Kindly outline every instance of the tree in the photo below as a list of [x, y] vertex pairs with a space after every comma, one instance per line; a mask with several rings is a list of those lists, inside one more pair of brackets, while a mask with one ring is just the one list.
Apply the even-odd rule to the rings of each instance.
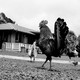
[[80, 36], [79, 34], [77, 41], [78, 39], [78, 43], [76, 47], [78, 54], [79, 52], [78, 56], [80, 57]]
[[77, 37], [73, 31], [69, 31], [69, 32], [66, 37], [65, 42], [66, 44], [65, 53], [71, 60], [71, 57], [76, 57], [77, 56], [77, 52], [74, 50], [76, 50], [77, 42]]
[[67, 48], [71, 50], [72, 51], [74, 51], [76, 49], [77, 43], [77, 37], [73, 31], [69, 31], [69, 32], [66, 37], [66, 42]]
[[15, 22], [9, 18], [7, 17], [6, 16], [4, 13], [0, 13], [0, 24], [6, 23], [10, 23], [15, 24]]

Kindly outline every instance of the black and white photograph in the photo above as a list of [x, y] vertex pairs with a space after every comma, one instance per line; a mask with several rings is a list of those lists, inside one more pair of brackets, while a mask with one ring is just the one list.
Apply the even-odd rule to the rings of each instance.
[[80, 80], [80, 0], [0, 0], [0, 80]]

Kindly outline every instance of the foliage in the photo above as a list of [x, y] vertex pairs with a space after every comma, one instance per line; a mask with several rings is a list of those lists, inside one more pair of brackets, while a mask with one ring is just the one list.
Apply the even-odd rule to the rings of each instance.
[[78, 39], [78, 45], [76, 47], [78, 54], [79, 52], [79, 58], [80, 56], [80, 36], [79, 34], [77, 41]]
[[66, 42], [67, 48], [71, 50], [72, 51], [74, 51], [77, 45], [77, 37], [73, 31], [69, 31], [68, 35], [66, 37]]
[[15, 24], [15, 22], [9, 18], [7, 17], [6, 16], [4, 13], [0, 13], [0, 24], [7, 23], [11, 23]]

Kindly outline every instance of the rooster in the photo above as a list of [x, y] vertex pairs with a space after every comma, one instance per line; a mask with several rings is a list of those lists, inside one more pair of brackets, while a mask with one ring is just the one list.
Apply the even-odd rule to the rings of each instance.
[[[37, 45], [41, 49], [42, 53], [46, 55], [46, 59], [45, 62], [43, 63], [42, 67], [44, 67], [45, 63], [49, 60], [50, 61], [50, 70], [51, 70], [51, 61], [52, 61], [52, 56], [54, 56], [54, 57], [60, 57], [62, 54], [59, 52], [56, 51], [59, 50], [60, 46], [59, 43], [58, 44], [59, 46], [57, 46], [58, 48], [56, 48], [56, 45], [57, 45], [56, 42], [58, 41], [58, 42], [60, 42], [60, 40], [59, 37], [61, 36], [62, 37], [58, 30], [60, 30], [60, 26], [62, 27], [63, 24], [62, 24], [58, 21], [59, 19], [57, 19], [57, 24], [59, 24], [59, 26], [57, 26], [59, 29], [57, 30], [57, 39], [56, 39], [56, 34], [54, 38], [49, 28], [47, 25], [48, 24], [48, 21], [47, 20], [44, 20], [40, 22], [39, 27], [40, 27], [40, 37], [39, 40], [37, 41]], [[64, 21], [61, 22], [64, 23]], [[61, 20], [62, 20], [62, 19]], [[60, 25], [61, 24], [61, 25]], [[65, 28], [64, 28], [65, 29]], [[64, 30], [63, 31], [64, 31]], [[59, 35], [60, 35], [60, 36]], [[59, 40], [58, 39], [59, 39]]]

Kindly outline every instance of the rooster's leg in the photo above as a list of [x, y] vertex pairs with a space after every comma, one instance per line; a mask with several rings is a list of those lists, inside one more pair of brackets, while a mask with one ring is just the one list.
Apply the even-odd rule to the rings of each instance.
[[42, 66], [43, 68], [44, 66], [48, 60], [47, 57], [45, 61]]
[[50, 71], [51, 69], [51, 65], [52, 57], [49, 58], [50, 64]]
[[51, 59], [50, 61], [50, 71], [51, 69]]

